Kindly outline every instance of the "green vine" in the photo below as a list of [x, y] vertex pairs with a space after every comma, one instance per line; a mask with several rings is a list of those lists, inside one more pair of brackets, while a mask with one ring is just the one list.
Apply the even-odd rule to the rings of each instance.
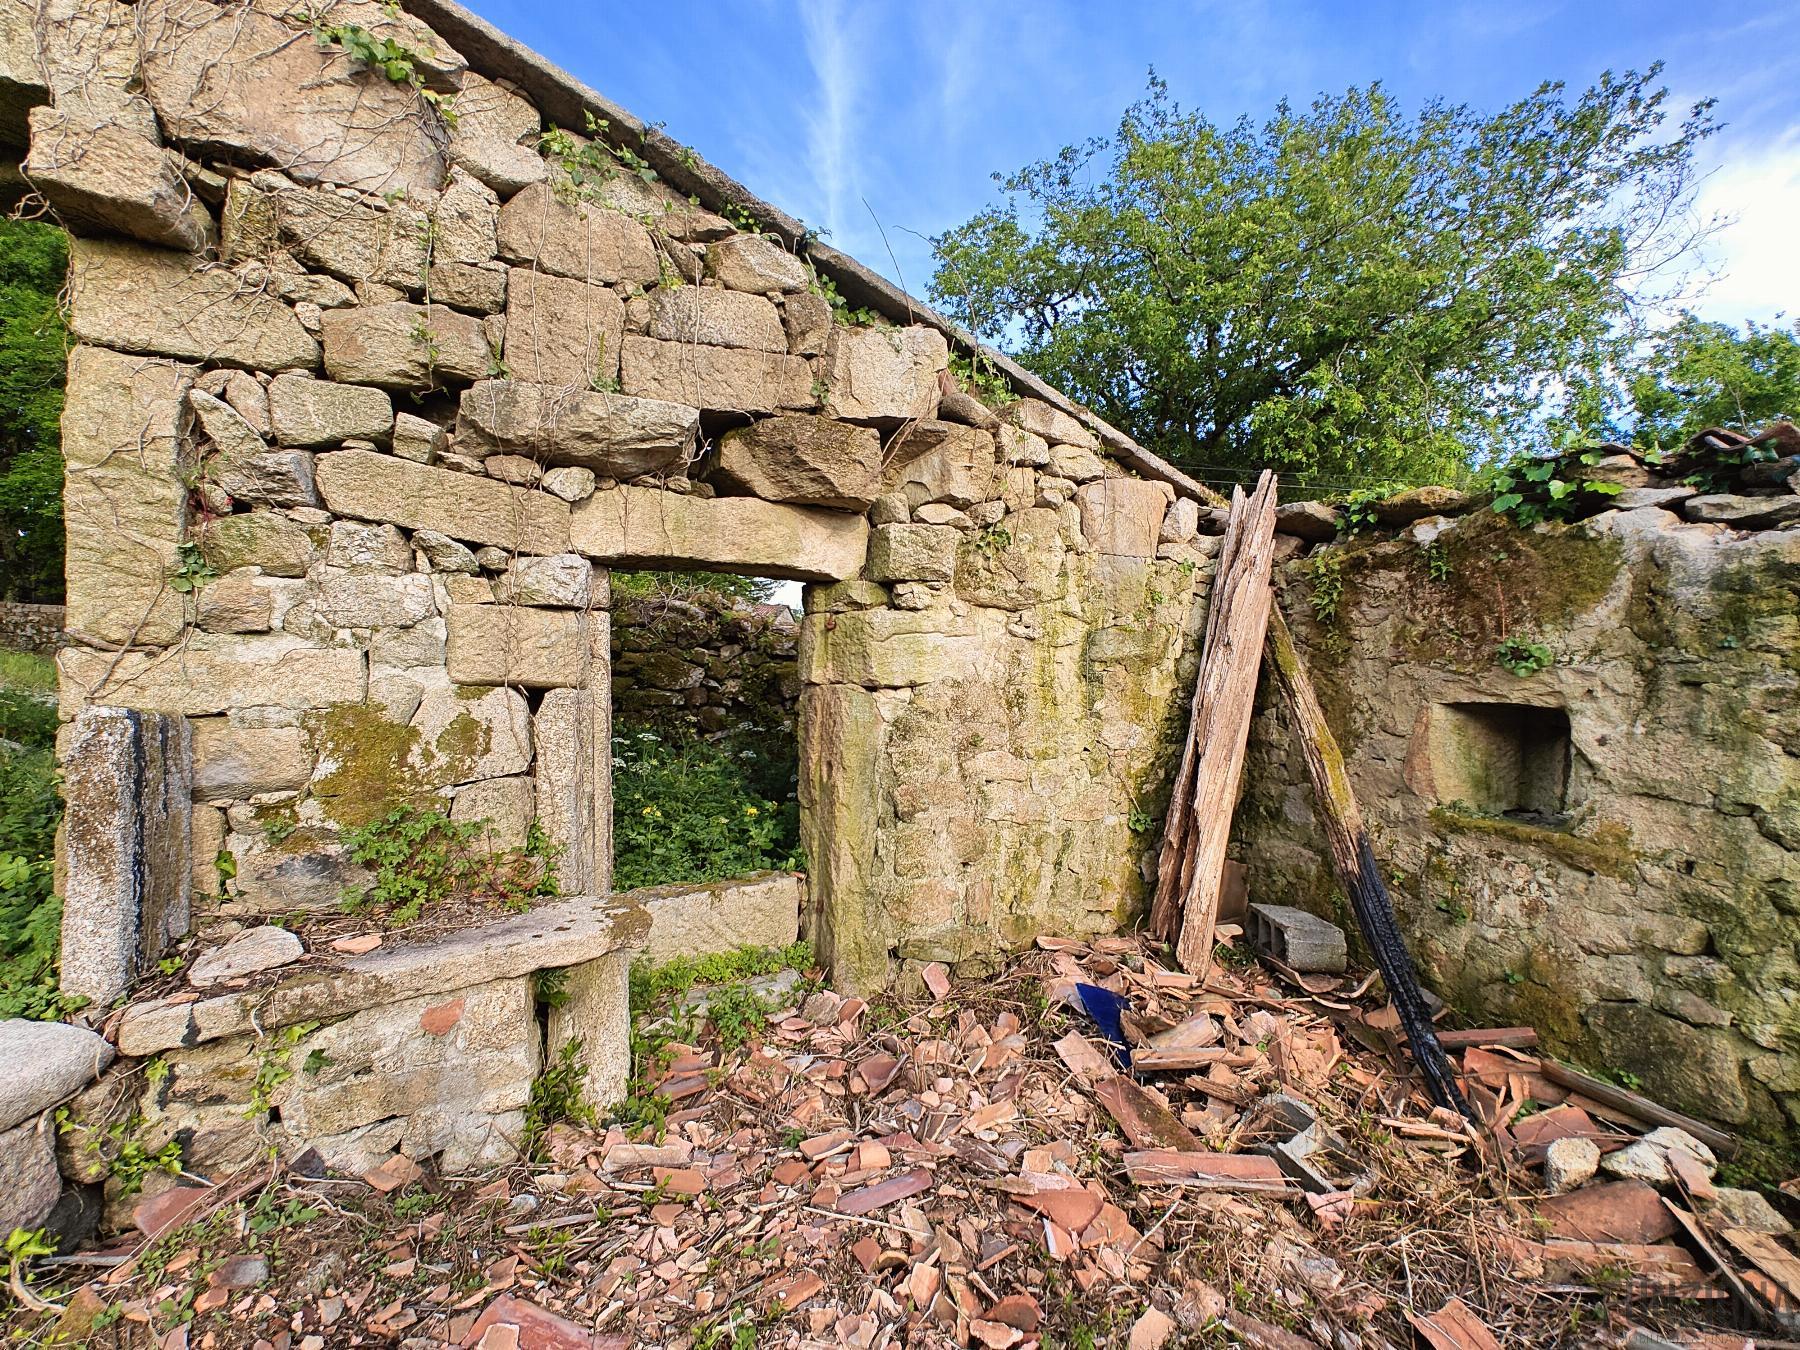
[[361, 26], [353, 24], [328, 25], [315, 23], [311, 29], [321, 49], [340, 48], [353, 60], [383, 75], [392, 82], [410, 87], [448, 126], [455, 127], [456, 115], [452, 105], [453, 97], [428, 88], [419, 67], [424, 61], [422, 54], [397, 42], [392, 38], [378, 38]]
[[1338, 618], [1343, 587], [1342, 565], [1343, 554], [1330, 551], [1318, 551], [1304, 565], [1310, 584], [1310, 603], [1315, 620], [1322, 627], [1331, 627]]
[[586, 138], [579, 138], [567, 130], [553, 126], [538, 138], [539, 153], [562, 168], [568, 190], [578, 197], [596, 199], [599, 186], [614, 179], [622, 169], [648, 183], [657, 182], [658, 174], [642, 156], [628, 146], [615, 145], [604, 138], [610, 127], [609, 120], [584, 110]]
[[1596, 448], [1541, 457], [1524, 457], [1510, 461], [1495, 472], [1491, 483], [1496, 493], [1491, 506], [1495, 513], [1505, 515], [1524, 528], [1546, 520], [1569, 521], [1591, 513], [1622, 490], [1622, 484], [1593, 481], [1581, 476], [1582, 470], [1599, 462], [1606, 453]]

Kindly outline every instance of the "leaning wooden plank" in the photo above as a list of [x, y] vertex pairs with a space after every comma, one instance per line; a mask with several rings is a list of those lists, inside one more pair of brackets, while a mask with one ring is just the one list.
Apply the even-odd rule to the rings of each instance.
[[1642, 1095], [1593, 1077], [1545, 1057], [1541, 1062], [1539, 1072], [1552, 1082], [1588, 1097], [1599, 1103], [1651, 1124], [1673, 1126], [1684, 1130], [1713, 1149], [1736, 1153], [1738, 1145], [1736, 1138], [1723, 1131], [1661, 1105]]
[[1437, 1036], [1356, 802], [1342, 754], [1326, 720], [1277, 605], [1268, 616], [1268, 666], [1281, 693], [1313, 785], [1319, 819], [1340, 885], [1349, 897], [1361, 931], [1374, 956], [1430, 1094], [1438, 1104], [1473, 1118]]
[[[1180, 879], [1183, 859], [1187, 856], [1193, 833], [1192, 805], [1199, 732], [1201, 728], [1204, 686], [1197, 674], [1189, 710], [1188, 726], [1181, 762], [1173, 785], [1159, 858], [1157, 886], [1151, 909], [1150, 930], [1158, 938], [1172, 944], [1178, 939], [1181, 921]], [[1225, 531], [1209, 591], [1208, 614], [1202, 640], [1202, 655], [1197, 671], [1204, 667], [1206, 646], [1217, 629], [1218, 611], [1224, 589], [1218, 581], [1232, 570], [1241, 547], [1247, 523], [1243, 488], [1234, 486]]]
[[1275, 476], [1265, 471], [1254, 494], [1244, 504], [1244, 538], [1230, 570], [1215, 574], [1214, 585], [1218, 601], [1206, 639], [1197, 679], [1194, 765], [1189, 837], [1179, 861], [1177, 888], [1182, 920], [1175, 954], [1184, 970], [1203, 976], [1211, 962], [1226, 851], [1241, 782], [1265, 631], [1272, 599], [1271, 578], [1274, 546]]

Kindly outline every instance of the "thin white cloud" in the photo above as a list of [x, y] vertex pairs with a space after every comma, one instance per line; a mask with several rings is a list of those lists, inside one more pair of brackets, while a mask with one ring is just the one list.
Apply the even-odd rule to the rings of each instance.
[[799, 9], [805, 52], [818, 86], [817, 105], [807, 118], [809, 161], [818, 178], [818, 193], [825, 227], [837, 238], [845, 237], [849, 206], [855, 203], [857, 180], [855, 148], [859, 80], [869, 67], [866, 50], [859, 61], [857, 48], [867, 46], [855, 39], [860, 25], [855, 7], [826, 0], [800, 0]]
[[1796, 246], [1795, 221], [1800, 220], [1800, 126], [1758, 149], [1732, 152], [1701, 188], [1699, 206], [1702, 216], [1716, 212], [1732, 220], [1711, 242], [1707, 253], [1717, 277], [1694, 307], [1705, 317], [1735, 324], [1749, 317], [1766, 323], [1782, 312], [1791, 320], [1800, 313], [1800, 247]]

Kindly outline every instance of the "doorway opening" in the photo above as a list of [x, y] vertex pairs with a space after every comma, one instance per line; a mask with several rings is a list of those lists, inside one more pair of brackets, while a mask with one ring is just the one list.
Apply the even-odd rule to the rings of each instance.
[[612, 573], [612, 698], [613, 888], [616, 892], [668, 884], [715, 881], [800, 865], [797, 732], [799, 695], [797, 586], [772, 580], [704, 572], [640, 571]]

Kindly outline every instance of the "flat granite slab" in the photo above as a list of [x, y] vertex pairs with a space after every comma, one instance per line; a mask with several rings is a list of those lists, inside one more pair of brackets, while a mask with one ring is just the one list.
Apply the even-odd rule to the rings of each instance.
[[186, 1002], [167, 999], [129, 1006], [118, 1024], [118, 1053], [134, 1058], [245, 1033], [260, 1034], [301, 1022], [336, 1018], [381, 1005], [431, 994], [441, 994], [551, 968], [579, 965], [614, 952], [640, 950], [647, 941], [652, 920], [643, 905], [625, 896], [565, 898], [519, 915], [415, 944], [383, 947], [360, 957], [329, 957], [282, 972], [275, 984]]

